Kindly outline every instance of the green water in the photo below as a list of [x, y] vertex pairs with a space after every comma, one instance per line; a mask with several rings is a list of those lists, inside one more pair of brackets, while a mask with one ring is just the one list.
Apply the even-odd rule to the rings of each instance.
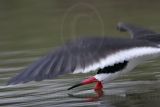
[[[109, 0], [37, 0], [0, 0], [0, 106], [7, 107], [37, 107], [78, 107], [82, 106], [87, 107], [152, 107], [150, 106], [159, 107], [160, 103], [160, 59], [156, 59], [138, 67], [131, 73], [109, 83], [105, 84], [104, 96], [92, 102], [87, 100], [89, 95], [93, 96], [94, 94], [91, 89], [93, 85], [86, 87], [80, 87], [71, 92], [67, 91], [67, 88], [75, 83], [84, 79], [88, 75], [66, 75], [56, 79], [39, 82], [33, 82], [22, 85], [10, 86], [5, 86], [5, 84], [9, 78], [20, 72], [31, 63], [56, 47], [63, 44], [65, 41], [84, 36], [110, 36], [129, 37], [127, 33], [121, 33], [116, 30], [116, 25], [119, 21], [128, 22], [150, 28], [160, 32], [160, 1], [156, 0]], [[69, 96], [68, 93], [72, 93], [77, 94], [74, 96]]]

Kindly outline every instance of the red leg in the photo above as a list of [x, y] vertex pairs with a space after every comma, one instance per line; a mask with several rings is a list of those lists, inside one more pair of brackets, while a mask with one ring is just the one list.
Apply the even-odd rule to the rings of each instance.
[[103, 90], [103, 86], [101, 82], [99, 81], [98, 81], [94, 89], [96, 93], [96, 96], [91, 97], [86, 101], [97, 101], [98, 100], [104, 95]]
[[69, 88], [69, 90], [82, 85], [90, 84], [96, 82], [96, 85], [94, 89], [96, 94], [95, 96], [88, 97], [86, 101], [94, 101], [98, 100], [104, 95], [103, 90], [103, 86], [101, 82], [99, 81], [94, 77], [89, 77], [91, 78], [86, 79], [80, 83], [73, 86]]
[[94, 89], [95, 91], [100, 90], [104, 89], [103, 88], [103, 86], [101, 82], [99, 81], [98, 81]]

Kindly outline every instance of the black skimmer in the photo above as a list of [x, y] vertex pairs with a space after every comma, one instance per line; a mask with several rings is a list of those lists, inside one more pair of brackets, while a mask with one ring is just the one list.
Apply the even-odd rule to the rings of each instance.
[[160, 41], [160, 35], [154, 31], [146, 29], [129, 24], [123, 23], [119, 23], [117, 27], [120, 31], [127, 31], [131, 34], [131, 38], [119, 38], [97, 37], [91, 37], [78, 39], [70, 42], [61, 47], [56, 49], [36, 62], [34, 63], [22, 72], [9, 80], [8, 85], [12, 85], [21, 83], [25, 83], [31, 81], [40, 81], [46, 79], [51, 79], [63, 74], [70, 73], [80, 73], [97, 72], [97, 74], [84, 80], [78, 84], [71, 86], [69, 90], [78, 86], [84, 85], [96, 82], [95, 90], [102, 90], [103, 86], [102, 81], [108, 82], [116, 78], [125, 73], [129, 72], [139, 64], [146, 60], [157, 57], [160, 53], [160, 49], [159, 45]]

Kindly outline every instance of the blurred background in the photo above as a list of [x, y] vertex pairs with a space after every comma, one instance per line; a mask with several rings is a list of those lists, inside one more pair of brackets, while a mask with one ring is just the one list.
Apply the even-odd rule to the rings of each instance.
[[[73, 98], [69, 97], [66, 90], [69, 86], [83, 79], [87, 75], [75, 75], [74, 77], [71, 75], [67, 75], [63, 77], [51, 80], [39, 82], [33, 82], [22, 85], [12, 86], [5, 86], [8, 79], [24, 69], [30, 64], [50, 51], [66, 42], [66, 41], [80, 37], [93, 36], [106, 36], [129, 37], [127, 33], [120, 33], [116, 28], [117, 22], [126, 22], [152, 29], [160, 32], [160, 0], [0, 0], [0, 106], [13, 107], [25, 107], [29, 106], [56, 107], [86, 106], [113, 107], [126, 107], [130, 106], [135, 107], [148, 107], [152, 106], [159, 107], [160, 103], [160, 64], [160, 60], [152, 61], [148, 61], [149, 64], [143, 65], [134, 70], [135, 71], [128, 75], [128, 74], [110, 83], [105, 86], [106, 93], [104, 97], [94, 102], [85, 102], [81, 99]], [[76, 90], [79, 91], [89, 89], [92, 87], [83, 87]]]

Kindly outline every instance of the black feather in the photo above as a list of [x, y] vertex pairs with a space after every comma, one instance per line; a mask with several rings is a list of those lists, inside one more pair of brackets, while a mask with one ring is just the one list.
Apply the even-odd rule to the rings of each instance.
[[129, 32], [133, 39], [138, 39], [147, 40], [151, 42], [153, 42], [157, 44], [160, 44], [160, 33], [158, 33], [152, 30], [136, 26], [131, 24], [125, 23], [121, 23], [123, 22], [119, 23], [118, 24], [117, 26], [118, 30], [122, 31]]
[[149, 46], [156, 47], [156, 44], [143, 40], [139, 40], [120, 38], [111, 38], [101, 37], [103, 38], [97, 37], [93, 37], [91, 38], [84, 38], [80, 39], [67, 43], [63, 46], [50, 53], [46, 56], [34, 63], [22, 72], [9, 80], [8, 84], [15, 84], [28, 82], [33, 80], [37, 81], [41, 81], [41, 80], [54, 78], [60, 75], [67, 73], [71, 73], [78, 69], [79, 68], [83, 70], [86, 67], [93, 64], [97, 62], [101, 59], [121, 50], [125, 49], [129, 49], [135, 47], [140, 47]]
[[129, 61], [122, 61], [124, 62], [115, 63], [114, 65], [105, 67], [103, 69], [99, 69], [97, 73], [97, 74], [108, 73], [114, 73], [122, 70], [127, 66], [128, 62]]

